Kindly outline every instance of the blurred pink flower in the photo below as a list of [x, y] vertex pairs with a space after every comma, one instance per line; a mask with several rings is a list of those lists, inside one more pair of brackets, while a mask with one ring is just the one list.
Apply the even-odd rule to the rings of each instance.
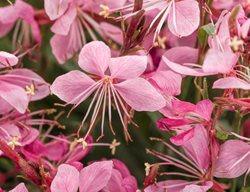
[[135, 192], [137, 189], [137, 183], [134, 177], [130, 175], [129, 171], [123, 163], [117, 160], [112, 160], [106, 161], [95, 162], [88, 166], [83, 168], [80, 172], [72, 166], [65, 164], [60, 165], [57, 173], [51, 185], [51, 192], [77, 192], [78, 188], [80, 192], [91, 192], [104, 191], [117, 192], [115, 191], [124, 192]]
[[96, 40], [98, 39], [95, 33], [96, 32], [105, 39], [106, 35], [99, 23], [94, 19], [86, 12], [95, 12], [99, 10], [99, 6], [102, 1], [104, 5], [112, 6], [111, 7], [124, 4], [124, 1], [118, 1], [118, 3], [111, 1], [107, 1], [101, 0], [97, 1], [83, 0], [85, 1], [73, 0], [53, 1], [49, 0], [45, 0], [45, 10], [51, 20], [55, 21], [51, 28], [52, 32], [55, 33], [50, 42], [52, 47], [52, 51], [59, 63], [61, 64], [65, 63], [68, 59], [72, 58], [83, 46], [87, 42], [85, 34], [86, 32], [90, 35], [91, 39]]
[[[12, 45], [13, 43], [14, 48], [19, 47], [19, 42], [21, 44], [20, 45], [24, 45], [25, 47], [29, 47], [34, 40], [37, 44], [41, 42], [41, 36], [39, 27], [37, 22], [34, 17], [34, 10], [32, 6], [28, 4], [21, 0], [15, 0], [15, 4], [0, 8], [0, 37], [2, 37], [6, 35], [14, 26], [16, 24], [14, 31]], [[33, 35], [30, 35], [30, 31], [31, 33]], [[32, 37], [31, 39], [29, 38]]]

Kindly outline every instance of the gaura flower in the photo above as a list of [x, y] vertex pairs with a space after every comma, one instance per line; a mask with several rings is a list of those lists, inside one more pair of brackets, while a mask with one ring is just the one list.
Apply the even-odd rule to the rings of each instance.
[[84, 118], [81, 125], [83, 125], [93, 106], [95, 101], [96, 102], [89, 126], [89, 131], [92, 129], [99, 111], [102, 110], [101, 135], [103, 135], [104, 123], [104, 119], [106, 111], [106, 105], [108, 105], [108, 110], [109, 122], [111, 126], [111, 106], [113, 101], [120, 117], [125, 133], [127, 133], [127, 129], [123, 119], [122, 112], [129, 120], [131, 118], [126, 105], [128, 105], [133, 109], [137, 111], [156, 111], [165, 106], [165, 101], [162, 95], [156, 91], [152, 85], [147, 81], [139, 76], [145, 71], [147, 64], [147, 56], [127, 56], [111, 58], [111, 52], [108, 46], [106, 46], [103, 42], [97, 41], [93, 41], [82, 48], [79, 58], [79, 66], [85, 71], [91, 74], [91, 76], [76, 70], [56, 78], [51, 87], [51, 91], [61, 99], [66, 102], [66, 105], [70, 104], [74, 104], [72, 110], [85, 100], [94, 92], [95, 93]]
[[[170, 31], [175, 35], [179, 37], [186, 36], [191, 34], [198, 28], [200, 20], [200, 14], [199, 5], [197, 1], [193, 0], [183, 0], [179, 1], [173, 0], [143, 0], [143, 9], [147, 12], [154, 10], [158, 10], [157, 14], [152, 21], [149, 28], [151, 28], [156, 25], [155, 33], [155, 37], [159, 35], [160, 31], [163, 26], [165, 21], [167, 20], [167, 24]], [[113, 12], [118, 10], [125, 14], [121, 18], [128, 18], [137, 12], [132, 13], [134, 4], [132, 3], [122, 7], [118, 9], [114, 9]]]
[[2, 107], [0, 110], [0, 114], [2, 114], [9, 111], [14, 108], [19, 112], [24, 114], [28, 106], [29, 101], [32, 101], [41, 99], [45, 97], [49, 94], [49, 87], [47, 83], [38, 75], [30, 70], [26, 69], [14, 69], [9, 71], [8, 72], [8, 73], [1, 75], [0, 76], [0, 103]]
[[[160, 139], [152, 138], [152, 140], [159, 141], [175, 153], [182, 158], [176, 158], [172, 156], [156, 151], [147, 149], [147, 152], [157, 157], [164, 161], [157, 163], [148, 165], [149, 170], [153, 168], [155, 164], [160, 166], [172, 166], [177, 167], [183, 170], [183, 172], [176, 171], [176, 172], [167, 171], [165, 172], [159, 172], [158, 175], [166, 176], [175, 175], [185, 178], [176, 180], [172, 179], [168, 179], [163, 181], [157, 182], [148, 186], [145, 186], [145, 192], [162, 192], [166, 191], [173, 192], [183, 192], [194, 191], [205, 192], [212, 188], [213, 184], [218, 183], [211, 178], [212, 172], [211, 174], [209, 167], [211, 159], [210, 160], [209, 143], [209, 137], [207, 131], [204, 127], [200, 126], [195, 128], [194, 137], [182, 145], [183, 153], [179, 151], [172, 146], [166, 142]], [[189, 178], [188, 181], [184, 179]]]
[[25, 47], [30, 46], [33, 41], [37, 43], [41, 43], [41, 36], [39, 27], [37, 22], [34, 17], [34, 10], [32, 6], [28, 4], [21, 0], [16, 0], [15, 4], [0, 8], [0, 37], [4, 36], [15, 26], [13, 35], [13, 39], [12, 43], [15, 49], [17, 43], [20, 43], [20, 45], [24, 45]]
[[172, 108], [173, 116], [169, 115], [168, 117], [160, 119], [157, 121], [157, 125], [161, 130], [170, 131], [175, 131], [176, 135], [172, 136], [170, 139], [171, 142], [176, 145], [182, 145], [193, 137], [195, 129], [202, 127], [208, 127], [210, 124], [211, 116], [213, 109], [213, 103], [209, 100], [203, 100], [199, 102], [195, 105], [191, 103], [177, 100], [172, 100]]
[[80, 172], [72, 166], [65, 164], [59, 165], [58, 171], [51, 185], [51, 192], [75, 192], [79, 189], [80, 192], [95, 192], [99, 191], [122, 192], [135, 192], [137, 189], [137, 183], [134, 177], [130, 173], [126, 166], [122, 162], [115, 160], [95, 162], [88, 166], [83, 168]]
[[[95, 8], [100, 5], [100, 1], [95, 1], [85, 0], [80, 1], [78, 0], [69, 0], [57, 1], [45, 0], [45, 11], [49, 17], [54, 23], [51, 28], [52, 32], [55, 34], [52, 38], [50, 42], [51, 43], [52, 51], [59, 63], [63, 64], [69, 59], [73, 57], [83, 46], [87, 42], [85, 33], [88, 33], [93, 40], [97, 40], [98, 38], [96, 34], [97, 33], [105, 39], [105, 35], [99, 23], [86, 12], [94, 13], [97, 9]], [[111, 1], [101, 1], [103, 4], [111, 6], [111, 7], [125, 4], [120, 1], [117, 5]]]
[[[162, 57], [163, 62], [172, 70], [177, 73], [184, 75], [197, 76], [205, 76], [222, 74], [224, 77], [217, 80], [213, 83], [213, 88], [220, 89], [238, 89], [250, 90], [250, 80], [249, 69], [238, 61], [240, 57], [239, 53], [237, 52], [240, 48], [244, 50], [244, 41], [240, 38], [244, 39], [249, 30], [249, 20], [244, 19], [244, 13], [239, 6], [238, 8], [240, 12], [235, 19], [236, 31], [234, 31], [235, 37], [230, 34], [229, 19], [232, 13], [226, 11], [222, 12], [220, 17], [215, 25], [215, 34], [209, 37], [208, 41], [210, 48], [207, 52], [202, 66], [192, 63], [183, 63], [173, 62], [166, 56]], [[241, 24], [242, 20], [245, 21]], [[180, 49], [179, 47], [174, 49]]]

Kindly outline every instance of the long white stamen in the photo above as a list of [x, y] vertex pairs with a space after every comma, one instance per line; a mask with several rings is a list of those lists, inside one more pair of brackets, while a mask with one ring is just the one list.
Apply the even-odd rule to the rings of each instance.
[[112, 123], [112, 116], [111, 105], [112, 107], [111, 98], [111, 90], [109, 89], [111, 89], [109, 85], [108, 88], [108, 112], [109, 120], [109, 124], [111, 131], [113, 134], [114, 135], [115, 135], [114, 128], [113, 130]]
[[105, 88], [104, 93], [104, 97], [103, 106], [102, 113], [101, 128], [101, 134], [97, 140], [98, 140], [104, 136], [104, 122], [106, 110], [106, 106], [107, 92], [107, 84], [105, 84], [104, 90]]
[[192, 165], [195, 167], [193, 168], [195, 168], [202, 173], [204, 173], [204, 171], [198, 168], [196, 164], [192, 161], [185, 155], [181, 153], [169, 144], [163, 140], [158, 138], [149, 138], [152, 140], [160, 141], [162, 143], [173, 151], [177, 154], [181, 156], [181, 157], [187, 161]]
[[121, 121], [123, 126], [124, 132], [124, 134], [129, 138], [127, 139], [132, 140], [129, 134], [124, 121], [122, 115], [117, 101], [116, 96], [114, 92], [114, 88], [112, 86], [111, 88], [112, 94], [114, 99], [117, 110]]
[[100, 86], [94, 95], [94, 96], [90, 104], [84, 117], [82, 121], [79, 129], [78, 132], [79, 134], [79, 131], [83, 126], [89, 114], [96, 99], [96, 98], [100, 91], [102, 87]]

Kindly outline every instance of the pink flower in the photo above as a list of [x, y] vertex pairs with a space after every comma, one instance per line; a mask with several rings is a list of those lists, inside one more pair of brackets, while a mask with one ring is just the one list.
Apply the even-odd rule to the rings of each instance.
[[[89, 114], [94, 102], [97, 101], [91, 119], [89, 131], [91, 129], [95, 121], [97, 115], [100, 109], [102, 112], [102, 126], [101, 128], [103, 136], [104, 118], [106, 110], [106, 103], [108, 106], [109, 121], [111, 125], [111, 100], [113, 100], [121, 120], [123, 127], [126, 132], [126, 127], [122, 115], [122, 110], [127, 117], [127, 118], [131, 119], [126, 106], [128, 104], [133, 109], [137, 111], [156, 111], [164, 107], [165, 101], [162, 95], [157, 92], [151, 84], [139, 76], [145, 71], [147, 63], [147, 56], [128, 56], [113, 58], [111, 58], [111, 53], [109, 48], [103, 42], [95, 41], [84, 46], [80, 53], [79, 62], [79, 66], [85, 71], [94, 75], [90, 77], [84, 73], [75, 70], [56, 78], [51, 87], [52, 92], [68, 104], [74, 104], [74, 109], [95, 91], [92, 101], [82, 122], [82, 125]], [[103, 103], [103, 108], [101, 109], [100, 108]]]
[[[239, 55], [237, 52], [238, 49], [241, 49], [243, 41], [242, 42], [241, 37], [245, 37], [246, 33], [248, 35], [250, 22], [247, 20], [242, 23], [245, 23], [241, 25], [241, 21], [244, 20], [244, 12], [240, 6], [240, 12], [237, 16], [236, 23], [236, 32], [237, 36], [232, 37], [230, 36], [229, 25], [230, 12], [225, 11], [221, 13], [221, 15], [216, 24], [215, 27], [216, 34], [209, 37], [209, 44], [210, 48], [207, 53], [202, 66], [200, 65], [185, 62], [185, 63], [172, 62], [167, 56], [162, 57], [164, 63], [169, 68], [175, 72], [180, 74], [194, 76], [204, 76], [222, 74], [225, 76], [217, 80], [213, 83], [213, 88], [220, 89], [232, 89], [230, 88], [249, 90], [250, 88], [250, 78], [248, 72], [248, 70], [245, 66], [238, 64]], [[246, 68], [246, 73], [244, 73], [239, 69]], [[236, 53], [231, 50], [233, 49]]]
[[0, 68], [6, 68], [14, 66], [18, 63], [18, 58], [14, 55], [7, 52], [1, 51], [0, 52]]
[[[178, 180], [167, 180], [158, 182], [154, 184], [150, 185], [145, 188], [145, 192], [163, 192], [166, 190], [170, 192], [177, 192], [181, 191], [185, 192], [192, 191], [192, 192], [196, 190], [200, 192], [205, 192], [209, 190], [213, 185], [213, 181], [210, 180], [209, 173], [210, 158], [209, 145], [209, 137], [207, 131], [204, 127], [200, 126], [194, 129], [194, 137], [182, 145], [183, 153], [180, 152], [170, 145], [162, 140], [156, 138], [152, 138], [152, 140], [160, 141], [169, 149], [173, 150], [177, 155], [182, 157], [177, 159], [176, 158], [162, 153], [157, 151], [148, 150], [149, 153], [155, 156], [164, 161], [159, 163], [160, 166], [175, 166], [185, 171], [185, 173], [179, 172], [172, 172], [170, 171], [159, 173], [159, 175], [177, 175], [185, 178], [189, 178], [189, 180], [180, 179]], [[150, 169], [154, 164], [148, 166]]]
[[[15, 4], [0, 8], [0, 37], [2, 37], [6, 35], [13, 27], [16, 22], [15, 30], [13, 38], [13, 46], [16, 46], [17, 41], [25, 45], [23, 46], [30, 46], [30, 44], [33, 40], [37, 43], [41, 43], [41, 36], [39, 27], [34, 17], [34, 11], [33, 7], [26, 3], [21, 0], [16, 0]], [[32, 34], [32, 38], [30, 40], [30, 30]]]
[[[172, 0], [168, 1], [162, 0], [143, 0], [143, 9], [147, 12], [154, 10], [158, 10], [157, 14], [151, 22], [150, 27], [151, 29], [155, 25], [157, 25], [155, 32], [155, 37], [159, 35], [161, 29], [165, 21], [167, 20], [167, 24], [170, 31], [175, 35], [179, 37], [186, 36], [191, 34], [198, 28], [200, 20], [200, 15], [199, 4], [194, 0], [184, 0], [180, 1]], [[128, 18], [136, 13], [131, 13], [133, 9], [133, 2], [130, 6], [127, 5], [123, 7], [119, 8], [120, 11], [125, 12], [124, 18]]]
[[[46, 143], [42, 143], [42, 142], [37, 140], [30, 144], [26, 146], [21, 148], [21, 151], [24, 155], [29, 161], [33, 161], [35, 162], [39, 160], [39, 159], [42, 160], [44, 166], [47, 167], [50, 165], [49, 161], [51, 161], [55, 163], [62, 162], [69, 164], [73, 164], [81, 160], [88, 154], [91, 149], [91, 143], [93, 142], [91, 137], [88, 137], [85, 142], [86, 142], [86, 146], [83, 150], [83, 146], [79, 143], [74, 143], [69, 141], [71, 140], [62, 135], [60, 135], [55, 137], [52, 141]], [[53, 169], [55, 168], [53, 167], [49, 167]]]
[[49, 94], [49, 87], [48, 85], [40, 76], [33, 72], [27, 69], [13, 69], [15, 70], [10, 70], [7, 74], [1, 75], [0, 76], [0, 85], [1, 83], [0, 92], [0, 102], [1, 106], [5, 106], [0, 110], [0, 114], [3, 113], [10, 111], [14, 107], [18, 112], [23, 113], [25, 112], [28, 106], [29, 101], [32, 101], [41, 99], [45, 97]]
[[[96, 40], [98, 39], [95, 33], [96, 32], [100, 35], [105, 37], [106, 36], [101, 27], [86, 11], [97, 11], [96, 7], [99, 6], [100, 0], [99, 2], [86, 0], [82, 1], [70, 0], [57, 1], [45, 0], [45, 10], [51, 20], [55, 21], [51, 28], [52, 32], [55, 33], [50, 42], [52, 47], [52, 51], [59, 63], [61, 64], [65, 63], [68, 59], [72, 58], [83, 46], [87, 42], [85, 34], [86, 32], [90, 35], [91, 39]], [[114, 6], [117, 4], [112, 1], [110, 1], [106, 4]], [[120, 6], [123, 1], [119, 1]], [[105, 4], [104, 0], [102, 4]]]
[[[38, 126], [41, 128], [42, 125], [59, 125], [56, 121], [43, 118], [40, 117], [43, 116], [49, 111], [47, 110], [40, 110], [32, 112], [27, 112], [23, 114], [20, 113], [15, 110], [13, 110], [7, 113], [4, 113], [4, 115], [0, 116], [0, 139], [6, 142], [13, 150], [15, 149], [20, 150], [18, 149], [31, 145], [34, 141], [35, 143], [38, 136], [39, 136], [39, 131], [34, 127]], [[49, 151], [49, 147], [48, 145], [48, 149]]]
[[209, 100], [203, 100], [199, 102], [195, 105], [191, 103], [177, 100], [173, 100], [172, 103], [172, 110], [173, 116], [169, 116], [165, 118], [163, 118], [157, 121], [157, 125], [161, 130], [170, 131], [175, 131], [176, 135], [170, 138], [170, 141], [176, 145], [182, 145], [193, 137], [195, 128], [205, 127], [209, 125], [210, 124], [211, 116], [213, 109], [213, 103]]
[[215, 175], [213, 176], [220, 178], [235, 178], [240, 176], [246, 172], [249, 172], [250, 168], [250, 145], [240, 140], [228, 140], [220, 146], [220, 149], [218, 159], [216, 163], [215, 171]]
[[57, 173], [51, 185], [51, 192], [77, 192], [78, 188], [80, 192], [87, 192], [108, 191], [113, 192], [117, 191], [122, 192], [135, 192], [137, 188], [137, 184], [135, 178], [131, 176], [128, 170], [125, 165], [121, 162], [117, 160], [110, 161], [105, 161], [95, 162], [88, 166], [84, 168], [79, 172], [77, 169], [72, 166], [65, 164], [60, 165]]

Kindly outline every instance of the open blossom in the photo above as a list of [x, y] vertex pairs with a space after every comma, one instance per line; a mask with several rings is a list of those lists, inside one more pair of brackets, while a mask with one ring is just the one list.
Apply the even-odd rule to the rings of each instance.
[[[155, 156], [164, 161], [157, 164], [160, 166], [175, 166], [181, 169], [186, 172], [169, 172], [171, 171], [164, 172], [160, 172], [159, 175], [178, 175], [185, 178], [189, 178], [189, 180], [180, 179], [176, 180], [170, 179], [146, 186], [145, 192], [163, 192], [166, 190], [170, 192], [189, 192], [194, 191], [205, 192], [211, 189], [217, 191], [215, 187], [219, 188], [219, 183], [213, 180], [212, 176], [217, 173], [210, 172], [209, 168], [210, 162], [209, 141], [209, 137], [205, 128], [201, 126], [195, 128], [195, 132], [194, 137], [181, 146], [185, 153], [182, 153], [175, 149], [170, 145], [162, 140], [156, 138], [152, 138], [152, 140], [160, 141], [169, 148], [179, 155], [181, 159], [166, 155], [160, 152], [148, 150], [149, 153]], [[155, 165], [153, 164], [148, 166], [150, 169]], [[181, 160], [183, 158], [185, 162]]]
[[14, 48], [19, 47], [19, 44], [24, 46], [26, 47], [30, 46], [32, 42], [40, 43], [41, 41], [41, 36], [39, 27], [37, 22], [34, 17], [34, 10], [32, 6], [28, 4], [21, 0], [15, 0], [15, 4], [0, 8], [0, 37], [6, 36], [5, 35], [14, 27], [13, 41], [12, 43], [14, 47]]
[[0, 115], [0, 138], [1, 140], [6, 142], [13, 150], [18, 150], [35, 142], [39, 135], [39, 131], [34, 127], [45, 125], [59, 125], [56, 121], [52, 120], [50, 120], [40, 117], [43, 115], [50, 112], [50, 110], [40, 110], [32, 112], [27, 112], [23, 114], [20, 113], [15, 110], [11, 110], [11, 111], [7, 113], [3, 113], [3, 115]]
[[98, 112], [102, 109], [102, 126], [101, 128], [103, 136], [104, 118], [106, 110], [106, 104], [108, 106], [109, 121], [111, 125], [111, 106], [113, 101], [119, 114], [125, 132], [127, 132], [123, 118], [122, 111], [130, 120], [131, 118], [126, 105], [128, 105], [133, 109], [137, 111], [156, 111], [164, 107], [165, 101], [162, 95], [156, 91], [152, 85], [147, 81], [139, 76], [145, 71], [147, 63], [147, 56], [128, 56], [113, 58], [111, 58], [111, 53], [109, 48], [103, 42], [95, 41], [84, 46], [79, 57], [79, 66], [85, 71], [94, 75], [90, 76], [80, 71], [72, 71], [57, 78], [53, 83], [51, 87], [52, 92], [68, 104], [74, 104], [74, 108], [76, 107], [94, 92], [95, 92], [91, 103], [83, 120], [83, 124], [89, 114], [95, 101], [96, 102], [90, 124], [90, 129], [91, 129], [96, 119]]
[[80, 172], [72, 166], [65, 164], [60, 165], [57, 173], [51, 185], [51, 192], [76, 192], [78, 188], [80, 192], [100, 191], [104, 191], [117, 192], [115, 191], [124, 192], [133, 192], [137, 190], [137, 183], [134, 177], [130, 175], [129, 171], [123, 163], [117, 160], [112, 160], [106, 161], [95, 162], [88, 166], [83, 168]]
[[[77, 170], [75, 167], [68, 164], [63, 164], [58, 167], [57, 173], [51, 184], [50, 188], [51, 192], [77, 192], [79, 188], [79, 192], [96, 192], [101, 191], [118, 192], [135, 192], [137, 189], [137, 184], [136, 180], [130, 173], [128, 169], [121, 161], [115, 159], [111, 159], [113, 160], [95, 162], [87, 166], [80, 170]], [[9, 192], [29, 192], [23, 183], [22, 183], [17, 186], [17, 187]]]
[[[221, 78], [214, 82], [213, 88], [221, 89], [238, 88], [248, 90], [250, 89], [250, 84], [249, 69], [242, 65], [238, 64], [239, 54], [235, 51], [238, 51], [239, 47], [243, 47], [244, 42], [240, 38], [246, 38], [244, 34], [248, 34], [249, 30], [249, 20], [245, 19], [243, 10], [239, 8], [241, 12], [237, 15], [235, 22], [237, 27], [237, 29], [235, 36], [231, 37], [229, 25], [229, 20], [231, 12], [222, 12], [221, 16], [215, 26], [216, 35], [209, 37], [209, 41], [210, 49], [208, 50], [202, 66], [196, 64], [190, 63], [182, 63], [172, 62], [166, 55], [162, 58], [164, 63], [172, 70], [180, 74], [194, 76], [205, 76], [223, 74], [225, 77]], [[247, 72], [244, 73], [239, 69], [243, 69]], [[241, 20], [245, 20], [243, 24], [241, 24]]]
[[0, 114], [6, 112], [7, 112], [14, 108], [20, 113], [24, 113], [26, 110], [30, 101], [38, 100], [43, 98], [49, 95], [49, 87], [47, 83], [38, 75], [30, 70], [26, 69], [12, 69], [14, 70], [9, 70], [6, 74], [0, 75], [0, 85], [1, 83], [0, 92], [0, 102], [1, 106], [3, 106], [0, 111]]
[[[173, 34], [179, 37], [186, 36], [191, 34], [198, 28], [200, 20], [200, 12], [198, 2], [194, 0], [183, 0], [179, 1], [173, 0], [143, 0], [143, 8], [147, 13], [153, 10], [157, 10], [157, 14], [151, 22], [150, 27], [151, 29], [155, 25], [157, 25], [155, 32], [156, 36], [159, 35], [161, 28], [166, 20], [168, 27]], [[131, 13], [133, 9], [133, 5], [132, 2], [130, 6], [126, 5], [120, 8], [119, 10], [125, 13], [124, 17], [127, 18], [136, 13]]]
[[99, 1], [99, 2], [87, 0], [77, 1], [79, 0], [71, 0], [55, 1], [45, 0], [45, 10], [51, 20], [55, 21], [51, 28], [52, 32], [55, 33], [50, 42], [52, 47], [52, 51], [59, 63], [63, 64], [69, 59], [73, 57], [83, 46], [87, 42], [85, 33], [87, 32], [93, 40], [98, 40], [96, 32], [105, 38], [105, 34], [102, 29], [100, 25], [97, 21], [92, 18], [87, 12], [88, 11], [96, 12], [101, 2], [106, 6], [107, 5], [112, 7], [114, 6], [123, 5], [125, 1], [119, 1], [119, 3], [115, 3], [112, 1]]
[[205, 127], [206, 127], [210, 124], [211, 116], [213, 109], [213, 103], [209, 100], [203, 100], [199, 102], [195, 105], [191, 103], [177, 100], [173, 100], [172, 103], [172, 111], [173, 115], [170, 115], [165, 118], [159, 119], [157, 123], [158, 127], [162, 130], [169, 131], [175, 131], [176, 133], [177, 134], [170, 138], [170, 141], [176, 145], [182, 145], [189, 140], [194, 136], [194, 132], [196, 128]]

